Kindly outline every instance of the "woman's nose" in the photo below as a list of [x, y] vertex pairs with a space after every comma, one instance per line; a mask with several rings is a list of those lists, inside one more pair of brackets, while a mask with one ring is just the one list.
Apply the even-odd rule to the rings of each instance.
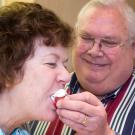
[[58, 79], [59, 82], [63, 85], [64, 85], [68, 82], [70, 81], [70, 74], [67, 69], [63, 66], [64, 67], [60, 68], [59, 74], [57, 79]]

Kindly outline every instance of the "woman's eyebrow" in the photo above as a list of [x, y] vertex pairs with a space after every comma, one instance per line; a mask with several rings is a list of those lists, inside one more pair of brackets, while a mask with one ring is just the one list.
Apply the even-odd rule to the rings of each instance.
[[69, 58], [67, 58], [62, 62], [67, 63], [69, 60]]

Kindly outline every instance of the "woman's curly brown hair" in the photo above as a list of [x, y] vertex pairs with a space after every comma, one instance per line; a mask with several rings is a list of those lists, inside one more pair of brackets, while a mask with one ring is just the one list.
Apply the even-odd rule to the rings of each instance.
[[72, 44], [70, 44], [73, 40], [72, 35], [73, 31], [71, 27], [67, 24], [60, 20], [60, 18], [53, 12], [48, 9], [41, 7], [41, 5], [35, 3], [15, 2], [11, 4], [12, 5], [1, 7], [0, 10], [0, 92], [10, 84], [12, 86], [15, 82], [18, 75], [22, 78], [23, 74], [22, 68], [27, 58], [34, 54], [34, 40], [38, 37], [40, 37], [44, 39], [44, 45], [47, 46], [56, 46], [58, 42], [59, 44], [60, 42], [63, 47], [68, 47]]

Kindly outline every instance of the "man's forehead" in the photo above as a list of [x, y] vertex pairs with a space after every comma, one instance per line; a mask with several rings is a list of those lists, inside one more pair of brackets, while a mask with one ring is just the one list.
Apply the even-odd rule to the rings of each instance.
[[80, 23], [78, 29], [92, 29], [92, 27], [98, 28], [98, 31], [104, 29], [102, 30], [106, 29], [111, 30], [111, 29], [115, 31], [114, 29], [116, 29], [116, 31], [121, 29], [123, 32], [127, 32], [127, 28], [126, 21], [125, 19], [119, 11], [115, 11], [115, 9], [107, 9], [109, 8], [105, 9], [101, 8], [102, 9], [94, 9], [94, 10], [92, 13], [91, 10], [89, 15], [89, 10], [85, 16], [81, 18]]

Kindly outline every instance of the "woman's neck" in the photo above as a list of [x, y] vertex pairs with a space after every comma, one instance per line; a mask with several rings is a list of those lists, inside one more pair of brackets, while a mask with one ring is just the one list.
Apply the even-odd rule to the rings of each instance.
[[16, 103], [15, 97], [13, 98], [11, 94], [10, 95], [8, 91], [6, 92], [5, 90], [5, 92], [0, 94], [0, 111], [1, 109], [0, 114], [0, 128], [6, 133], [4, 134], [8, 134], [12, 132], [12, 130], [18, 126], [23, 122], [22, 115], [23, 117], [22, 113], [23, 114], [21, 110], [22, 109], [18, 109], [21, 107], [18, 107], [18, 103]]

